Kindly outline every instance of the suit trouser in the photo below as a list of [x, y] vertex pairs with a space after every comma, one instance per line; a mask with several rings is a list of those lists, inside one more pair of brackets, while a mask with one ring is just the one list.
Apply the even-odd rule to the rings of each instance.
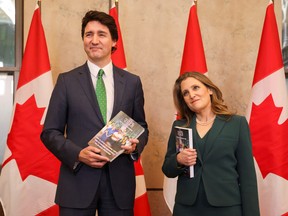
[[99, 183], [98, 190], [91, 204], [88, 208], [81, 209], [77, 208], [69, 208], [61, 207], [60, 205], [60, 216], [95, 216], [97, 210], [97, 215], [100, 216], [133, 216], [133, 209], [126, 209], [124, 210], [119, 208], [116, 203], [112, 192], [109, 174], [108, 166], [103, 166], [102, 171], [101, 178]]

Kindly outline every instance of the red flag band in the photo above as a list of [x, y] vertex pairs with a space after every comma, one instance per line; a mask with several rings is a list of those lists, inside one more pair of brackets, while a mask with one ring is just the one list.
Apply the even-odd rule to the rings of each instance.
[[277, 215], [281, 216], [288, 215], [288, 148], [288, 140], [286, 136], [288, 129], [288, 101], [284, 70], [281, 49], [273, 3], [270, 3], [267, 8], [261, 39], [253, 82], [251, 100], [247, 112], [247, 119], [249, 122], [251, 133], [253, 152], [255, 159], [261, 216], [273, 216]]
[[58, 216], [58, 207], [54, 204], [54, 200], [60, 163], [53, 154], [47, 150], [40, 140], [40, 134], [42, 130], [45, 114], [45, 110], [48, 105], [53, 86], [52, 77], [46, 41], [40, 15], [39, 7], [36, 6], [31, 23], [25, 50], [17, 88], [15, 96], [14, 113], [12, 124], [7, 140], [7, 146], [0, 179], [0, 197], [5, 215], [9, 216], [28, 215], [49, 215]]

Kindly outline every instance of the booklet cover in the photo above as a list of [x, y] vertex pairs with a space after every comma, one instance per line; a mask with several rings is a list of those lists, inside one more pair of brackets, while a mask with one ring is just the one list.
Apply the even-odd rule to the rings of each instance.
[[123, 145], [131, 145], [128, 139], [134, 138], [138, 138], [145, 130], [143, 127], [122, 111], [121, 111], [112, 119], [88, 142], [89, 145], [97, 147], [101, 150], [101, 155], [105, 156], [109, 158], [111, 162], [118, 156], [125, 151], [120, 147]]
[[[179, 152], [186, 148], [193, 148], [193, 144], [192, 129], [190, 128], [188, 128], [176, 126], [174, 128], [176, 140], [176, 150]], [[194, 166], [189, 166], [191, 167], [187, 167], [187, 173], [190, 178], [194, 177]]]

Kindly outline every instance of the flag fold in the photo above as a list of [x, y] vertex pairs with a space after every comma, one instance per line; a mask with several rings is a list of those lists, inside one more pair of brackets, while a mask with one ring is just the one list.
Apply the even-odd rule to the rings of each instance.
[[39, 6], [36, 4], [30, 27], [27, 40], [15, 96], [13, 115], [10, 131], [7, 138], [7, 145], [5, 152], [2, 171], [0, 178], [0, 199], [5, 215], [9, 216], [30, 215], [58, 215], [58, 207], [54, 205], [54, 200], [60, 163], [46, 148], [41, 142], [40, 137], [46, 112], [53, 86], [52, 77], [44, 30], [42, 25]]
[[248, 105], [247, 116], [251, 132], [252, 145], [257, 177], [260, 208], [261, 216], [274, 216], [276, 215], [283, 216], [288, 214], [288, 146], [288, 140], [286, 136], [288, 129], [288, 100], [283, 61], [276, 19], [274, 11], [274, 6], [271, 1], [267, 8], [262, 33], [255, 70], [252, 86], [251, 100]]

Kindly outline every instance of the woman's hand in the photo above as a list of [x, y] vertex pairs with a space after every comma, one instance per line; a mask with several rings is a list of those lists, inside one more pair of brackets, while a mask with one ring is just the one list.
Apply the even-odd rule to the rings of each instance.
[[187, 166], [191, 166], [196, 164], [197, 154], [196, 149], [186, 148], [187, 149], [183, 149], [178, 155], [177, 153], [177, 162], [182, 165]]

